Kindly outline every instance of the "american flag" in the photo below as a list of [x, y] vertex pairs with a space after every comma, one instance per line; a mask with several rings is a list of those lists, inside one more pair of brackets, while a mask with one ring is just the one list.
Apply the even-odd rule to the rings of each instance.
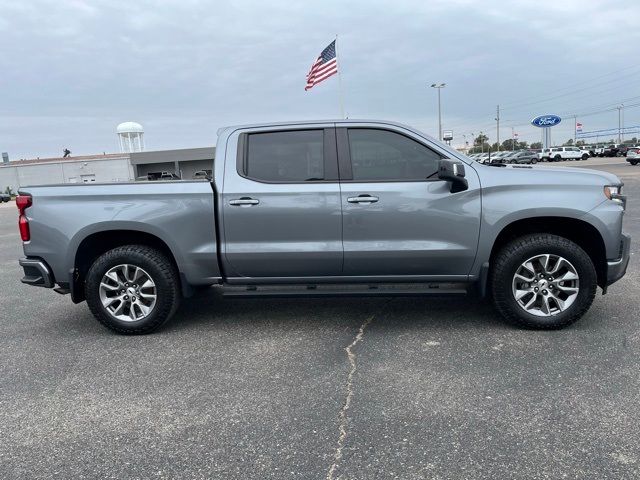
[[335, 39], [323, 50], [312, 66], [307, 76], [307, 82], [305, 87], [305, 91], [309, 90], [315, 85], [325, 80], [338, 72]]

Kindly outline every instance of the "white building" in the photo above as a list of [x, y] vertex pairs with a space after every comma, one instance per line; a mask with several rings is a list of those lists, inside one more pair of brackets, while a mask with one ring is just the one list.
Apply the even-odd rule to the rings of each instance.
[[103, 155], [80, 156], [63, 158], [50, 158], [14, 161], [0, 164], [0, 190], [4, 192], [8, 186], [15, 192], [20, 187], [28, 185], [69, 183], [119, 182], [134, 180], [134, 171], [130, 161], [129, 154], [105, 154]]
[[187, 149], [80, 156], [75, 156], [64, 158], [50, 158], [22, 160], [0, 163], [0, 191], [4, 192], [8, 186], [14, 193], [23, 186], [71, 183], [103, 183], [126, 182], [160, 176], [155, 174], [168, 172], [186, 180], [193, 178], [196, 172], [202, 170], [211, 170], [215, 154], [215, 147]]

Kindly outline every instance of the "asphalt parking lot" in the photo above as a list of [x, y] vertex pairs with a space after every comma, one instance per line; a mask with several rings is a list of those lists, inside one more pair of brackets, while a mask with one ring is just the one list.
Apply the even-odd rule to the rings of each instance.
[[85, 304], [73, 305], [67, 296], [21, 285], [17, 259], [21, 254], [14, 204], [0, 207], [0, 478], [246, 478], [557, 479], [627, 479], [640, 478], [640, 266], [637, 260], [640, 235], [640, 166], [631, 167], [622, 158], [567, 162], [558, 165], [600, 168], [621, 176], [629, 199], [624, 229], [634, 237], [628, 275], [597, 300], [583, 319], [572, 327], [556, 332], [524, 331], [504, 324], [490, 305], [471, 299], [224, 299], [213, 293], [185, 301], [172, 323], [157, 334], [139, 337], [118, 336], [104, 329], [93, 318]]

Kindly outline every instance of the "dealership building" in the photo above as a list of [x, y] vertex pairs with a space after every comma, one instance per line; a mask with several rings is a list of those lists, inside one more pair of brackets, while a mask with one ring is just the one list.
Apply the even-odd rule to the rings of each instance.
[[183, 179], [191, 179], [197, 171], [211, 170], [215, 153], [215, 147], [195, 148], [158, 151], [142, 151], [110, 154], [79, 156], [71, 156], [64, 158], [42, 158], [12, 161], [3, 161], [0, 165], [0, 191], [4, 192], [8, 186], [15, 192], [22, 186], [68, 183], [97, 183], [128, 182], [138, 180], [145, 180], [163, 173], [174, 174]]

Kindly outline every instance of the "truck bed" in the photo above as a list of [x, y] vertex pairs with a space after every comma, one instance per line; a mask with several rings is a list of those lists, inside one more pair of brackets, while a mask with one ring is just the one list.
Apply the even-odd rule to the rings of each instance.
[[77, 251], [86, 251], [79, 245], [91, 241], [92, 235], [111, 230], [113, 236], [123, 238], [132, 232], [143, 232], [159, 238], [173, 254], [182, 276], [191, 284], [214, 283], [221, 277], [218, 265], [214, 213], [214, 198], [212, 184], [204, 180], [187, 181], [165, 181], [95, 184], [69, 184], [22, 187], [19, 193], [32, 195], [32, 207], [27, 209], [32, 239], [24, 244], [25, 254], [30, 257], [45, 257], [57, 283], [66, 283], [72, 273], [67, 270], [69, 265], [75, 265], [74, 258]]

